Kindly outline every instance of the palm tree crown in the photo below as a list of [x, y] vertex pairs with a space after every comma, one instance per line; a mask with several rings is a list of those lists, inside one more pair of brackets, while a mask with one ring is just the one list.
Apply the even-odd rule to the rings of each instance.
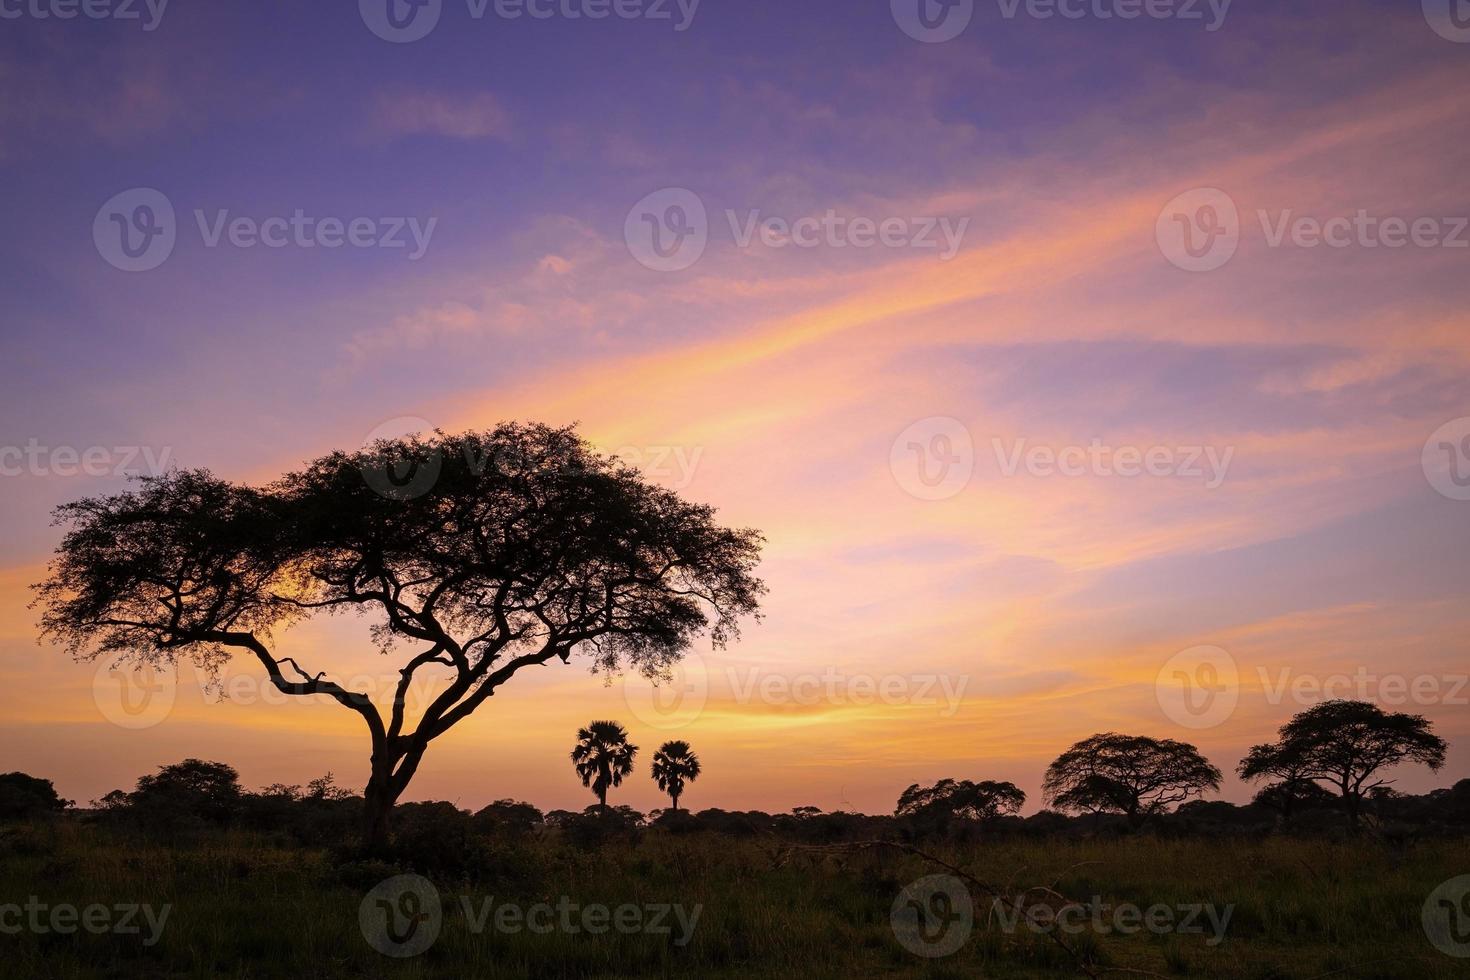
[[631, 773], [638, 747], [629, 743], [627, 731], [616, 721], [605, 720], [592, 722], [578, 731], [578, 743], [570, 755], [577, 773], [584, 785], [591, 787], [605, 810], [608, 787], [619, 786], [623, 777]]
[[682, 794], [686, 783], [697, 779], [701, 771], [699, 759], [692, 751], [688, 743], [681, 740], [665, 742], [654, 756], [651, 773], [660, 789], [670, 795], [673, 809], [677, 812], [679, 798]]

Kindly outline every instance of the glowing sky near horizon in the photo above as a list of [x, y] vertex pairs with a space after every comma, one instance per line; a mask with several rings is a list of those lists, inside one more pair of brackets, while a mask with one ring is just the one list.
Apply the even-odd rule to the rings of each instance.
[[[0, 320], [7, 368], [0, 447], [38, 447], [46, 471], [0, 475], [0, 767], [40, 774], [83, 803], [185, 755], [234, 763], [248, 785], [305, 781], [327, 770], [360, 787], [367, 749], [359, 721], [332, 703], [261, 704], [244, 662], [230, 701], [205, 697], [185, 670], [171, 712], [136, 731], [110, 724], [93, 698], [95, 669], [37, 642], [29, 593], [59, 535], [48, 515], [58, 503], [123, 487], [119, 475], [69, 475], [57, 447], [145, 448], [156, 457], [255, 483], [410, 417], [453, 431], [517, 418], [569, 424], [737, 524], [765, 531], [766, 619], [724, 652], [697, 646], [690, 674], [704, 708], [659, 727], [641, 698], [572, 665], [518, 678], [431, 750], [407, 796], [476, 805], [510, 796], [551, 808], [590, 803], [566, 760], [577, 726], [607, 716], [628, 724], [646, 765], [613, 798], [644, 809], [662, 805], [645, 760], [664, 738], [687, 738], [705, 763], [686, 805], [779, 810], [806, 804], [886, 812], [907, 784], [947, 777], [1014, 779], [1037, 804], [1044, 765], [1071, 742], [1105, 729], [1191, 740], [1224, 770], [1311, 699], [1290, 684], [1368, 675], [1368, 696], [1430, 716], [1453, 747], [1444, 773], [1403, 772], [1398, 787], [1419, 791], [1469, 776], [1470, 503], [1438, 492], [1421, 459], [1432, 433], [1470, 414], [1470, 247], [1456, 217], [1470, 215], [1470, 46], [1440, 36], [1413, 3], [1235, 3], [1218, 31], [1180, 20], [1033, 19], [982, 1], [957, 39], [920, 44], [897, 26], [886, 2], [703, 2], [685, 31], [658, 20], [474, 20], [453, 0], [427, 38], [395, 45], [374, 37], [350, 2], [272, 9], [173, 2], [155, 31], [110, 21], [0, 20], [0, 159], [10, 220], [0, 234]], [[300, 211], [312, 217], [435, 220], [426, 249], [210, 246], [221, 213], [258, 222]], [[98, 254], [93, 218], [112, 196], [139, 186], [161, 191], [177, 213], [177, 245], [157, 269], [122, 272]], [[740, 241], [747, 221], [826, 216], [934, 221], [965, 230], [956, 249]], [[1225, 191], [1241, 216], [1237, 252], [1214, 272], [1179, 269], [1155, 236], [1165, 203], [1198, 187]], [[688, 188], [707, 209], [708, 246], [687, 270], [640, 265], [623, 238], [630, 208], [663, 188]], [[1216, 726], [1191, 729], [1160, 707], [1156, 684], [1171, 656], [1202, 645], [1224, 649], [1240, 669], [1239, 705]], [[1359, 215], [1432, 223], [1449, 243], [1272, 244], [1281, 222]], [[392, 669], [369, 649], [362, 621], [313, 621], [280, 637], [281, 651], [346, 677]], [[1012, 461], [1090, 447], [1200, 455], [1202, 475], [1068, 474]], [[965, 435], [969, 482], [929, 500], [904, 436]], [[1383, 679], [1436, 684], [1436, 694], [1396, 705]]]

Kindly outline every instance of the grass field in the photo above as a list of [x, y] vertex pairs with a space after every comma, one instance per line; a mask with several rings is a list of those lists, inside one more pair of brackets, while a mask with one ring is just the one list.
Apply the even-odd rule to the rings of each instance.
[[[890, 915], [904, 886], [939, 870], [916, 856], [890, 851], [779, 853], [779, 842], [646, 832], [634, 842], [584, 850], [548, 836], [495, 844], [475, 882], [447, 873], [430, 875], [443, 907], [437, 940], [412, 958], [387, 957], [370, 946], [358, 917], [369, 889], [402, 870], [370, 862], [337, 862], [325, 851], [282, 846], [252, 835], [220, 832], [178, 847], [139, 842], [76, 822], [0, 829], [0, 903], [86, 906], [143, 903], [170, 910], [155, 943], [141, 913], [138, 934], [63, 932], [28, 925], [0, 936], [0, 975], [33, 978], [148, 977], [602, 977], [625, 976], [774, 977], [1036, 977], [1085, 975], [1051, 939], [1022, 925], [1008, 933], [979, 893], [973, 929], [953, 955], [927, 958], [904, 948]], [[1072, 899], [1180, 910], [1207, 902], [1230, 917], [1220, 943], [1202, 918], [1203, 932], [1102, 933], [1089, 926], [1064, 937], [1099, 972], [1108, 967], [1208, 978], [1446, 978], [1467, 976], [1470, 961], [1452, 958], [1429, 942], [1420, 913], [1436, 885], [1470, 870], [1470, 846], [1444, 840], [1407, 847], [1276, 838], [1254, 841], [1123, 839], [1111, 840], [1007, 840], [938, 852], [973, 876], [1015, 889], [1045, 883]], [[558, 904], [571, 908], [636, 906], [650, 926], [649, 909], [675, 904], [698, 917], [687, 931], [671, 913], [669, 933], [556, 927], [536, 933], [524, 923], [525, 909]], [[476, 929], [488, 901], [520, 910], [497, 926], [493, 913]], [[24, 910], [0, 921], [14, 926]]]

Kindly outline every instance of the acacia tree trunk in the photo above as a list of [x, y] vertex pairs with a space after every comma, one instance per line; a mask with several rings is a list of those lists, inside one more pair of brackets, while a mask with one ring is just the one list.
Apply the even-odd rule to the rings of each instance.
[[1348, 815], [1351, 833], [1355, 835], [1361, 831], [1361, 797], [1344, 785], [1343, 790], [1343, 799]]
[[366, 850], [373, 854], [382, 854], [389, 843], [389, 818], [397, 796], [393, 791], [391, 769], [381, 769], [375, 761], [373, 773], [364, 792], [364, 810], [363, 841]]
[[382, 855], [390, 842], [390, 819], [392, 810], [416, 770], [426, 748], [426, 743], [411, 742], [407, 748], [391, 752], [384, 750], [376, 751], [372, 758], [372, 773], [364, 792], [364, 810], [363, 843], [368, 853]]

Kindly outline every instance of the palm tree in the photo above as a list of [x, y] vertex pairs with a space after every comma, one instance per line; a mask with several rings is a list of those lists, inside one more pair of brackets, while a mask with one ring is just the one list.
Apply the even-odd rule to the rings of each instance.
[[667, 792], [671, 796], [673, 810], [678, 811], [678, 802], [686, 783], [697, 779], [701, 772], [700, 760], [691, 750], [687, 742], [680, 740], [665, 742], [653, 757], [651, 773], [661, 791]]
[[638, 747], [627, 742], [628, 732], [618, 722], [606, 720], [593, 722], [578, 731], [578, 743], [569, 755], [584, 786], [590, 786], [597, 795], [602, 809], [607, 810], [606, 797], [609, 786], [620, 786], [623, 777], [631, 773]]

